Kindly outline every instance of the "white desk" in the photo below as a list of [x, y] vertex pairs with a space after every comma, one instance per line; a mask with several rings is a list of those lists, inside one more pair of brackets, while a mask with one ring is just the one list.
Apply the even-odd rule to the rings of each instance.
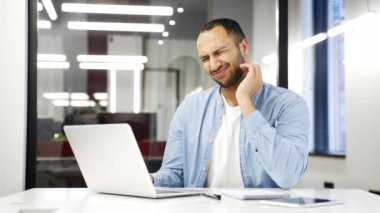
[[359, 213], [380, 212], [380, 196], [374, 195], [362, 190], [350, 189], [321, 189], [317, 190], [313, 189], [291, 189], [291, 196], [305, 196], [334, 199], [342, 200], [346, 203], [342, 205], [320, 207], [304, 209], [300, 208], [292, 208], [260, 205], [257, 201], [243, 201], [227, 197], [222, 197], [222, 200], [215, 200], [202, 196], [197, 196], [163, 199], [158, 200], [121, 196], [94, 193], [84, 188], [55, 188], [41, 189], [34, 189], [0, 198], [0, 213], [48, 213], [52, 212], [57, 213], [106, 213], [130, 212], [137, 213], [153, 212], [158, 213], [163, 212], [167, 213], [208, 212], [225, 213], [229, 212], [254, 213], [279, 212], [283, 213], [292, 212], [300, 212], [347, 213]]

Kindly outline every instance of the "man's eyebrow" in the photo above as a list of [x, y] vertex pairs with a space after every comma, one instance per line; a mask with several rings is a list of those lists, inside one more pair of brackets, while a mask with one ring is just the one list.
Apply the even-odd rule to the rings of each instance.
[[[221, 50], [228, 49], [228, 47], [226, 46], [221, 46], [216, 48], [210, 53], [213, 54]], [[202, 58], [208, 57], [208, 54], [204, 55], [199, 55], [200, 60]]]
[[210, 56], [206, 55], [200, 55], [199, 57], [201, 60], [206, 58]]

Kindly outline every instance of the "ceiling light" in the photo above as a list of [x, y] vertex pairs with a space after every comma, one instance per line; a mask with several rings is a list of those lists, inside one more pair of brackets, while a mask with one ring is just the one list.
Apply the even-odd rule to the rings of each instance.
[[99, 101], [99, 105], [103, 107], [107, 107], [108, 106], [108, 102], [104, 100], [100, 100], [102, 101]]
[[94, 99], [97, 100], [107, 100], [108, 98], [108, 94], [103, 92], [97, 92], [93, 94]]
[[69, 100], [53, 100], [52, 102], [54, 106], [69, 106], [70, 103]]
[[163, 16], [173, 16], [173, 8], [164, 6], [144, 6], [122, 5], [118, 5], [96, 4], [90, 4], [70, 3], [63, 3], [61, 8], [64, 12], [87, 13], [93, 13], [108, 14], [131, 15], [140, 15]]
[[60, 100], [64, 99], [68, 99], [69, 98], [69, 94], [66, 92], [51, 92], [49, 93], [43, 93], [43, 97], [47, 99], [57, 99], [55, 100], [62, 99]]
[[165, 44], [164, 43], [163, 40], [158, 40], [158, 44], [161, 45]]
[[81, 22], [69, 21], [67, 25], [68, 29], [77, 30], [87, 30], [108, 31], [113, 31], [146, 32], [162, 32], [166, 29], [165, 28], [163, 24], [149, 24], [129, 23], [125, 23], [103, 22]]
[[170, 34], [166, 31], [162, 33], [163, 38], [164, 37], [168, 37], [169, 35]]
[[41, 0], [49, 17], [52, 20], [56, 20], [57, 18], [57, 14], [51, 0]]
[[265, 64], [270, 64], [276, 62], [277, 58], [277, 54], [275, 53], [271, 53], [273, 54], [270, 54], [262, 58], [262, 63]]
[[66, 106], [66, 107], [70, 105], [70, 106], [75, 107], [92, 107], [96, 106], [96, 103], [92, 100], [75, 100], [71, 101], [67, 100], [53, 100], [53, 105], [56, 106]]
[[51, 29], [51, 25], [52, 25], [50, 21], [42, 20], [38, 20], [37, 25], [38, 28], [41, 29]]
[[169, 23], [169, 25], [175, 25], [177, 23], [173, 20], [170, 20]]
[[141, 64], [121, 63], [100, 63], [92, 62], [94, 63], [88, 62], [81, 62], [79, 65], [80, 69], [84, 69], [101, 70], [143, 70], [145, 65]]
[[68, 100], [69, 98], [73, 100], [89, 100], [89, 96], [87, 93], [79, 92], [74, 93], [62, 92], [52, 92], [48, 93], [43, 93], [43, 97], [47, 99], [54, 100]]
[[89, 95], [86, 93], [71, 93], [70, 95], [71, 99], [76, 100], [89, 100]]
[[327, 39], [327, 33], [320, 33], [316, 35], [315, 35], [300, 42], [296, 45], [298, 47], [304, 49], [312, 46], [326, 39]]
[[55, 62], [62, 61], [66, 61], [66, 55], [62, 54], [37, 54], [37, 60], [40, 61], [57, 61]]
[[70, 102], [70, 105], [73, 107], [95, 107], [96, 105], [95, 101], [91, 100], [74, 100]]
[[111, 62], [130, 63], [138, 64], [141, 63], [147, 63], [148, 59], [146, 56], [134, 56], [116, 55], [79, 55], [78, 54], [77, 59], [79, 62]]
[[340, 25], [336, 26], [332, 28], [327, 31], [327, 35], [330, 37], [333, 37], [342, 33], [344, 33], [350, 29], [354, 28], [355, 27], [360, 26], [364, 23], [372, 23], [372, 21], [376, 21], [377, 20], [379, 24], [380, 22], [380, 16], [377, 14], [372, 12], [368, 12], [366, 13], [348, 21]]
[[70, 63], [68, 62], [59, 62], [43, 61], [38, 61], [37, 64], [37, 68], [42, 69], [68, 69], [70, 67]]
[[180, 7], [178, 7], [177, 10], [178, 13], [183, 13], [184, 12], [184, 8]]

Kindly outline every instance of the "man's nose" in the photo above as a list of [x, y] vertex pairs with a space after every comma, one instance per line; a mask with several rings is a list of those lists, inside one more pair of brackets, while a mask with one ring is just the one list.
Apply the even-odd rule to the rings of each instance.
[[211, 71], [215, 71], [219, 69], [221, 65], [221, 62], [215, 57], [210, 57], [210, 69]]

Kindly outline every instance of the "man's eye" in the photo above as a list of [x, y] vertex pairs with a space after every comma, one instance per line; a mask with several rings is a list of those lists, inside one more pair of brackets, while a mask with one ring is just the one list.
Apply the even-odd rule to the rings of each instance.
[[217, 55], [219, 55], [225, 51], [226, 50], [220, 50], [214, 53]]

